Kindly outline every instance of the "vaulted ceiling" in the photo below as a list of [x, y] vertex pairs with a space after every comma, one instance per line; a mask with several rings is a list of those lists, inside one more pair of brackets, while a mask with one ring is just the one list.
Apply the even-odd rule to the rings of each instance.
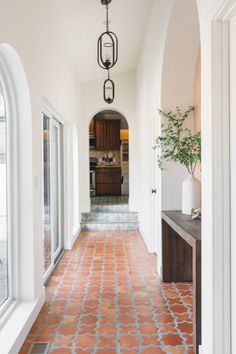
[[[89, 81], [104, 76], [104, 71], [98, 67], [96, 59], [97, 51], [97, 40], [99, 36], [105, 29], [105, 6], [101, 5], [101, 0], [51, 0], [53, 8], [54, 20], [56, 20], [57, 32], [64, 44], [69, 56], [75, 65], [78, 76], [81, 82]], [[136, 68], [144, 37], [153, 0], [113, 0], [110, 5], [110, 27], [112, 31], [116, 33], [119, 39], [119, 59], [116, 67], [112, 69], [112, 74], [131, 70]]]

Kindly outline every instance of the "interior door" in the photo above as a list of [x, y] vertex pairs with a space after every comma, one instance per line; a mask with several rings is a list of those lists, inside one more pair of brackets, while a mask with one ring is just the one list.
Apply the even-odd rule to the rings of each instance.
[[62, 239], [62, 125], [52, 117], [49, 117], [43, 113], [43, 225], [44, 233], [43, 231], [44, 251], [44, 275], [46, 279], [54, 268], [55, 263], [63, 248]]

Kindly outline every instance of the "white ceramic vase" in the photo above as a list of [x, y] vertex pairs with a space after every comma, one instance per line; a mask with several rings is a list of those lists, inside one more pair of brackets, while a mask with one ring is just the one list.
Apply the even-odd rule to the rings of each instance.
[[191, 211], [192, 209], [196, 209], [201, 207], [201, 185], [200, 181], [193, 175], [191, 174], [183, 181], [182, 188], [182, 213], [187, 215], [191, 215]]

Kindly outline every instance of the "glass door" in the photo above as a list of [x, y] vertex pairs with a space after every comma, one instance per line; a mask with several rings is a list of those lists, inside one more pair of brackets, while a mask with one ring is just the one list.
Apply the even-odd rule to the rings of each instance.
[[61, 208], [62, 199], [62, 125], [52, 117], [51, 118], [43, 114], [43, 225], [44, 233], [43, 231], [44, 249], [44, 267], [45, 279], [49, 276], [54, 267], [55, 263], [63, 248], [62, 241], [62, 206]]
[[53, 218], [52, 222], [53, 226], [53, 256], [54, 262], [61, 252], [62, 248], [61, 231], [61, 138], [60, 134], [61, 130], [61, 124], [56, 121], [57, 120], [51, 119], [51, 143], [52, 141], [51, 148], [52, 146], [51, 153], [51, 172], [52, 170], [51, 179], [51, 184], [52, 204], [53, 202], [52, 209], [53, 213], [52, 218]]

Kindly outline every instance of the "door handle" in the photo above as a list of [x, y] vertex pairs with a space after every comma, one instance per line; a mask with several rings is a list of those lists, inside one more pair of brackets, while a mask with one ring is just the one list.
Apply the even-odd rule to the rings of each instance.
[[156, 189], [152, 189], [151, 193], [152, 191], [152, 194], [156, 194], [157, 192], [157, 190]]

